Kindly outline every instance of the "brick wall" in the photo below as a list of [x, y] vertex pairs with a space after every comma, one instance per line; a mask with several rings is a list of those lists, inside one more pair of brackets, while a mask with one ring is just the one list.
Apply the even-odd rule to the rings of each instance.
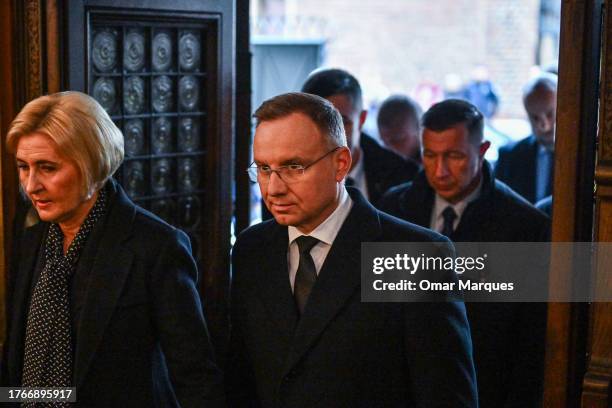
[[[328, 39], [325, 65], [343, 67], [354, 73], [363, 85], [366, 100], [381, 99], [393, 92], [412, 93], [419, 84], [425, 81], [443, 85], [448, 74], [456, 74], [464, 80], [469, 80], [476, 65], [483, 64], [489, 68], [490, 77], [499, 88], [502, 100], [498, 117], [522, 117], [521, 86], [528, 78], [535, 59], [538, 24], [539, 0], [387, 0], [383, 1], [331, 0], [285, 0], [286, 21], [301, 21], [300, 29], [313, 36], [313, 29]], [[309, 31], [304, 28], [304, 21], [312, 23]]]

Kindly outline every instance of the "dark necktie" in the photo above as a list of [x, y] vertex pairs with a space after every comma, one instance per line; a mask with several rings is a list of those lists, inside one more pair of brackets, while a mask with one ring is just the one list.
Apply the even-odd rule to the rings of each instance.
[[450, 205], [443, 210], [442, 214], [444, 222], [443, 225], [442, 234], [448, 237], [453, 233], [454, 229], [454, 222], [458, 215]]
[[294, 296], [300, 315], [302, 314], [311, 291], [317, 277], [315, 265], [312, 257], [310, 254], [311, 249], [320, 241], [314, 237], [306, 236], [299, 236], [296, 240], [299, 250], [299, 263], [295, 278], [294, 289]]
[[355, 185], [355, 181], [352, 177], [348, 176], [347, 176], [345, 180], [345, 186], [352, 187], [356, 186]]

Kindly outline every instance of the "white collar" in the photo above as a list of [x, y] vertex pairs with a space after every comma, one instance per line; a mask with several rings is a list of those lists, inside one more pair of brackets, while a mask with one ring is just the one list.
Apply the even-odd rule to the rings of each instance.
[[540, 143], [537, 143], [538, 147], [538, 155], [543, 155], [547, 153], [552, 153], [554, 152], [553, 148], [549, 147], [546, 146]]
[[473, 201], [478, 198], [480, 194], [483, 182], [483, 175], [481, 171], [480, 180], [478, 186], [467, 196], [462, 200], [457, 203], [453, 204], [449, 202], [440, 196], [436, 192], [435, 197], [434, 209], [435, 219], [436, 220], [440, 217], [442, 213], [448, 206], [452, 207], [457, 215], [457, 220], [461, 220], [460, 219], [467, 206]]

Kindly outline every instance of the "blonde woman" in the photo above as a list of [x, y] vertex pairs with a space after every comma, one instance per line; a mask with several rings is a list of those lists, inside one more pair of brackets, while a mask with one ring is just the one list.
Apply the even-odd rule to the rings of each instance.
[[7, 150], [15, 154], [21, 188], [28, 197], [42, 222], [26, 230], [22, 239], [13, 292], [10, 296], [11, 311], [2, 367], [2, 386], [76, 387], [77, 406], [149, 407], [153, 406], [188, 407], [222, 405], [221, 375], [212, 358], [212, 351], [196, 285], [197, 273], [188, 236], [132, 203], [112, 176], [124, 159], [123, 136], [104, 110], [93, 98], [78, 92], [64, 92], [38, 98], [27, 104], [12, 123], [6, 139]]

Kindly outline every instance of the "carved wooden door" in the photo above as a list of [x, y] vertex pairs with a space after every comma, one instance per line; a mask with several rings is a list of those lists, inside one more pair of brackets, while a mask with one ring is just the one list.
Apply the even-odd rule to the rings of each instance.
[[119, 1], [99, 0], [91, 1], [67, 1], [63, 13], [66, 17], [63, 34], [66, 48], [62, 63], [63, 89], [80, 90], [91, 95], [101, 104], [125, 135], [125, 161], [115, 175], [134, 202], [188, 233], [200, 272], [201, 289], [213, 336], [223, 337], [225, 296], [229, 273], [230, 225], [232, 210], [233, 111], [234, 5], [232, 1]]

